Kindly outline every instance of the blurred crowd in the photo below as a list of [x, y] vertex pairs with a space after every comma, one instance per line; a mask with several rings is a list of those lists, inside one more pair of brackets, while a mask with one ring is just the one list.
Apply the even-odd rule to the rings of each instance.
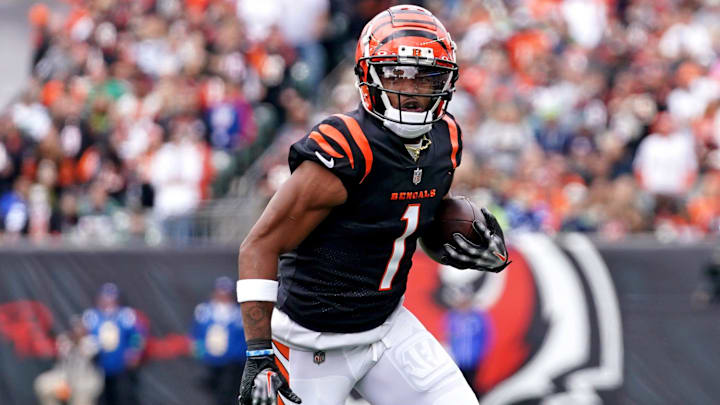
[[533, 1], [502, 2], [455, 2], [435, 10], [456, 30], [461, 70], [458, 92], [450, 107], [464, 127], [465, 155], [458, 188], [476, 196], [484, 205], [491, 205], [512, 229], [595, 232], [612, 240], [633, 232], [654, 232], [663, 240], [693, 240], [707, 234], [720, 234], [720, 58], [720, 1], [537, 0]]
[[36, 241], [53, 240], [56, 235], [81, 243], [158, 242], [169, 239], [183, 244], [195, 236], [192, 215], [209, 199], [222, 196], [228, 188], [228, 180], [240, 174], [262, 151], [286, 120], [283, 102], [289, 89], [305, 98], [325, 75], [327, 53], [317, 40], [327, 24], [328, 2], [312, 0], [292, 2], [297, 14], [284, 13], [289, 1], [270, 2], [211, 0], [68, 0], [67, 12], [53, 12], [41, 2], [31, 8], [28, 16], [33, 30], [32, 72], [25, 91], [0, 113], [0, 234], [6, 241], [27, 236]]
[[[283, 0], [78, 0], [70, 2], [69, 13], [53, 13], [40, 3], [29, 12], [34, 32], [32, 75], [25, 92], [0, 114], [0, 228], [5, 239], [27, 235], [39, 241], [58, 234], [74, 240], [104, 242], [173, 240], [186, 243], [193, 236], [192, 215], [209, 199], [223, 196], [231, 179], [240, 175], [272, 144], [259, 163], [265, 174], [257, 189], [270, 195], [287, 175], [287, 147], [326, 114], [357, 108], [358, 96], [350, 63], [356, 39], [365, 22], [397, 1]], [[720, 0], [427, 0], [410, 2], [429, 8], [449, 28], [458, 47], [460, 78], [450, 109], [463, 127], [464, 161], [456, 176], [456, 193], [469, 195], [490, 208], [510, 229], [595, 232], [607, 238], [620, 238], [628, 233], [655, 232], [660, 238], [690, 240], [720, 231]], [[330, 80], [327, 92], [318, 91]]]

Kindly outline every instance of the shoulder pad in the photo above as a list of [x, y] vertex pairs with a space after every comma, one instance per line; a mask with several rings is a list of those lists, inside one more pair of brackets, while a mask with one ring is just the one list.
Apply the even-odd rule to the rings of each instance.
[[362, 183], [369, 173], [372, 167], [373, 157], [371, 148], [367, 138], [355, 119], [343, 114], [337, 114], [326, 119], [312, 129], [306, 137], [292, 146], [289, 160], [292, 171], [304, 160], [312, 160], [322, 165], [340, 177], [346, 185]]

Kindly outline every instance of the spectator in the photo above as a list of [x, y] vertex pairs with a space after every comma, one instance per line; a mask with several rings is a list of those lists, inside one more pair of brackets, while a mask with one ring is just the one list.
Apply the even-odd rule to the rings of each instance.
[[607, 13], [606, 6], [606, 2], [601, 0], [570, 0], [562, 2], [562, 12], [569, 29], [569, 33], [576, 42], [587, 48], [595, 48], [600, 42], [607, 25], [606, 20]]
[[59, 205], [57, 209], [53, 211], [50, 220], [50, 231], [55, 234], [68, 233], [77, 225], [78, 219], [77, 196], [72, 191], [68, 190], [61, 195]]
[[244, 366], [246, 347], [242, 322], [239, 308], [234, 299], [234, 283], [227, 277], [220, 277], [216, 281], [211, 300], [195, 306], [194, 319], [192, 330], [193, 354], [206, 366], [207, 372], [205, 387], [212, 393], [215, 405], [226, 405], [235, 404], [237, 400], [237, 385], [241, 378]]
[[28, 203], [27, 201], [29, 194], [30, 183], [26, 177], [19, 177], [15, 182], [12, 190], [5, 193], [0, 197], [0, 219], [2, 219], [2, 228], [8, 236], [18, 236], [21, 234], [26, 234], [29, 222]]
[[[90, 187], [90, 192], [79, 202], [77, 210], [79, 217], [77, 230], [82, 240], [93, 240], [97, 242], [103, 242], [107, 244], [114, 242], [118, 235], [113, 216], [119, 210], [117, 203], [108, 194], [106, 187], [101, 182], [95, 182]], [[66, 201], [66, 208], [71, 221], [72, 221], [72, 202]]]
[[686, 125], [697, 119], [702, 117], [710, 103], [720, 98], [720, 84], [714, 80], [704, 77], [702, 69], [699, 65], [691, 62], [685, 62], [680, 65], [675, 74], [676, 87], [668, 94], [667, 101], [668, 109], [677, 122]]
[[501, 170], [512, 173], [522, 154], [535, 146], [532, 130], [515, 104], [509, 101], [499, 103], [492, 111], [489, 119], [482, 123], [474, 137], [471, 146], [473, 152], [480, 158], [486, 160], [493, 166]]
[[200, 138], [201, 130], [197, 127], [202, 125], [200, 121], [178, 120], [171, 129], [170, 140], [158, 149], [153, 158], [150, 171], [151, 183], [155, 190], [154, 211], [157, 219], [162, 222], [165, 232], [171, 239], [186, 244], [191, 235], [191, 220], [189, 216], [199, 205], [202, 193], [200, 187], [203, 179], [207, 156], [206, 146]]
[[[279, 27], [281, 35], [297, 52], [299, 59], [290, 69], [291, 78], [300, 84], [301, 89], [306, 93], [311, 93], [323, 77], [325, 73], [327, 55], [320, 42], [325, 32], [328, 22], [330, 1], [326, 0], [281, 0], [258, 7], [257, 3], [250, 0], [243, 0], [238, 2], [238, 14], [250, 27], [250, 34], [258, 38], [269, 37], [273, 26]], [[291, 13], [284, 12], [290, 8], [295, 10]]]
[[705, 176], [700, 185], [699, 192], [691, 198], [688, 203], [688, 210], [690, 221], [700, 229], [706, 232], [718, 233], [720, 230], [720, 173], [713, 173]]
[[50, 12], [48, 6], [42, 3], [38, 3], [31, 7], [28, 13], [28, 19], [33, 29], [33, 39], [34, 53], [32, 57], [32, 65], [33, 69], [43, 57], [47, 51], [50, 45], [49, 31], [48, 27], [50, 16]]
[[238, 87], [217, 78], [207, 82], [206, 110], [205, 121], [209, 129], [210, 138], [209, 143], [213, 148], [223, 150], [231, 150], [250, 145], [255, 135], [251, 105], [244, 99]]
[[536, 137], [538, 143], [546, 153], [552, 153], [565, 154], [569, 149], [570, 144], [572, 140], [572, 135], [567, 128], [563, 128], [556, 118], [550, 118], [536, 129]]
[[70, 320], [71, 329], [67, 332], [60, 335], [57, 340], [58, 361], [52, 369], [40, 374], [35, 381], [35, 390], [41, 405], [58, 405], [65, 403], [72, 405], [91, 405], [95, 404], [103, 389], [103, 379], [93, 360], [98, 352], [97, 342], [89, 336], [79, 316], [73, 316]]
[[635, 173], [642, 188], [657, 196], [666, 196], [670, 198], [678, 198], [687, 192], [694, 183], [698, 174], [698, 165], [694, 149], [693, 138], [688, 134], [677, 129], [671, 116], [667, 113], [660, 113], [657, 118], [654, 125], [654, 132], [648, 136], [640, 143], [634, 162]]
[[490, 321], [486, 314], [473, 308], [473, 292], [468, 289], [460, 292], [454, 307], [447, 312], [446, 319], [446, 326], [450, 352], [468, 383], [477, 393], [475, 378], [479, 367], [488, 349], [491, 336]]
[[675, 59], [684, 56], [695, 58], [698, 62], [707, 63], [713, 58], [713, 49], [712, 40], [709, 32], [703, 24], [699, 23], [698, 19], [693, 16], [692, 10], [686, 7], [681, 7], [673, 13], [668, 13], [668, 17], [673, 23], [663, 34], [658, 45], [659, 52], [666, 58]]
[[138, 369], [145, 340], [145, 332], [139, 324], [137, 314], [132, 308], [119, 306], [119, 291], [116, 285], [112, 283], [106, 283], [101, 288], [98, 295], [96, 307], [86, 310], [82, 316], [83, 324], [99, 349], [98, 362], [104, 374], [104, 387], [100, 400], [100, 405], [136, 405], [141, 403], [138, 393]]

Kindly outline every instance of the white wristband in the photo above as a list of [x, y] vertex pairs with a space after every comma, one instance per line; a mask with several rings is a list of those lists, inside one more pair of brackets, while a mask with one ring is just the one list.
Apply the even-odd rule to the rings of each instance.
[[260, 301], [277, 302], [278, 282], [274, 280], [262, 279], [243, 279], [236, 282], [237, 301], [240, 303], [250, 301]]

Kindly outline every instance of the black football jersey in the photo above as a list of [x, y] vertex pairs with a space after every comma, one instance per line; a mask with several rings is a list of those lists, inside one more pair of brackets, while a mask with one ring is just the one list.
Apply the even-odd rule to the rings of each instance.
[[311, 160], [325, 167], [339, 177], [347, 190], [347, 201], [334, 209], [295, 250], [279, 257], [279, 294], [276, 306], [299, 324], [314, 331], [348, 333], [364, 331], [381, 325], [397, 306], [406, 289], [407, 279], [418, 237], [431, 221], [440, 202], [449, 190], [455, 169], [460, 162], [462, 149], [461, 131], [449, 113], [426, 135], [431, 141], [430, 147], [422, 151], [417, 162], [412, 159], [401, 138], [384, 128], [382, 123], [360, 108], [350, 113], [333, 115], [314, 127], [307, 136], [291, 146], [289, 156], [290, 169], [295, 170], [304, 160]]

